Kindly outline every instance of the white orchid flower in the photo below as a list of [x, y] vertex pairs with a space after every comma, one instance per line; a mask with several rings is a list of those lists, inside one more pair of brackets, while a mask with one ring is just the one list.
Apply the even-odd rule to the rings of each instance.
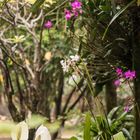
[[76, 62], [80, 60], [80, 56], [76, 54], [77, 55], [72, 56], [74, 55], [70, 56], [71, 60], [71, 61]]
[[35, 134], [35, 140], [51, 140], [51, 136], [49, 131], [48, 130], [45, 126], [41, 125], [37, 130]]
[[62, 66], [62, 68], [64, 72], [68, 72], [69, 70], [69, 63], [68, 65], [66, 60], [61, 60], [60, 62]]
[[28, 140], [28, 133], [29, 133], [28, 129], [28, 125], [23, 121], [23, 122], [18, 123], [15, 128], [11, 134], [11, 136], [12, 140]]

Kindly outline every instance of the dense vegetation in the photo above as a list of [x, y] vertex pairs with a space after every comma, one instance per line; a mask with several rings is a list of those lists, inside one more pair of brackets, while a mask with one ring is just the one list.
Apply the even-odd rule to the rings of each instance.
[[[61, 128], [65, 127], [65, 122], [69, 119], [71, 115], [75, 114], [79, 111], [82, 118], [85, 118], [79, 123], [83, 126], [82, 129], [83, 133], [71, 138], [71, 140], [92, 140], [96, 139], [101, 140], [109, 140], [114, 139], [125, 140], [139, 140], [140, 136], [140, 60], [140, 1], [138, 0], [1, 0], [0, 3], [0, 69], [1, 98], [4, 97], [13, 121], [17, 123], [27, 120], [31, 114], [41, 115], [52, 125], [59, 120], [59, 125], [57, 129], [51, 133], [52, 139], [56, 139], [59, 135]], [[33, 140], [35, 135], [36, 127], [31, 127], [29, 131], [29, 140]]]

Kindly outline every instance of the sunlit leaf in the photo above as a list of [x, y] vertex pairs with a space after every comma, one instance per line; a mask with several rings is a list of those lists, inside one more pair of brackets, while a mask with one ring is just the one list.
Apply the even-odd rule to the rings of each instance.
[[50, 60], [52, 56], [52, 54], [49, 50], [49, 52], [46, 52], [44, 57], [46, 61], [47, 60]]
[[46, 125], [48, 129], [49, 127], [50, 132], [53, 133], [57, 132], [61, 125], [61, 122], [58, 120], [52, 123], [46, 122], [45, 123], [45, 127]]
[[55, 3], [54, 2], [54, 0], [45, 0], [45, 2], [47, 2], [51, 4]]
[[13, 63], [11, 59], [9, 57], [7, 62], [10, 67]]
[[73, 138], [70, 138], [70, 140], [79, 140], [75, 137], [71, 137]]
[[91, 140], [90, 130], [91, 122], [91, 117], [89, 113], [87, 113], [85, 120], [84, 133], [84, 140]]
[[122, 132], [120, 132], [118, 133], [114, 135], [113, 134], [113, 139], [111, 140], [126, 140]]
[[20, 35], [22, 36], [16, 36], [13, 38], [8, 39], [10, 40], [14, 43], [20, 43], [24, 41], [25, 39], [24, 35]]
[[30, 119], [29, 117], [26, 121], [29, 127], [29, 128], [33, 128], [37, 127], [42, 124], [46, 121], [46, 118], [40, 115], [32, 115]]

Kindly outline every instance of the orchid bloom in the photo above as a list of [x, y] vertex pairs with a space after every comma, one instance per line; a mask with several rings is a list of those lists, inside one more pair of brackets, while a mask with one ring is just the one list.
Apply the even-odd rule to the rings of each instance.
[[81, 2], [78, 0], [73, 0], [75, 1], [71, 2], [71, 10], [70, 10], [65, 9], [64, 13], [65, 11], [65, 16], [66, 20], [70, 20], [73, 15], [75, 18], [78, 17], [79, 13], [82, 14], [82, 2]]
[[68, 72], [69, 70], [69, 63], [68, 65], [66, 60], [61, 60], [60, 63], [62, 66], [62, 68], [64, 72]]
[[124, 111], [127, 112], [131, 111], [130, 110], [130, 107], [128, 105], [124, 107]]
[[125, 72], [124, 75], [126, 79], [134, 80], [132, 79], [136, 78], [136, 74], [135, 71], [131, 71], [129, 70]]
[[117, 67], [116, 72], [118, 76], [122, 76], [123, 73], [121, 68], [118, 68]]
[[120, 86], [121, 83], [119, 79], [118, 79], [114, 81], [114, 85], [117, 87]]
[[66, 20], [70, 20], [72, 15], [70, 10], [65, 9], [65, 16]]
[[72, 61], [76, 62], [80, 60], [80, 56], [78, 55], [73, 55], [75, 56], [72, 55], [70, 56], [71, 60]]
[[51, 21], [49, 19], [44, 25], [45, 28], [50, 29], [53, 25]]
[[73, 10], [77, 9], [81, 9], [82, 3], [80, 1], [76, 0], [75, 1], [71, 3], [72, 8]]

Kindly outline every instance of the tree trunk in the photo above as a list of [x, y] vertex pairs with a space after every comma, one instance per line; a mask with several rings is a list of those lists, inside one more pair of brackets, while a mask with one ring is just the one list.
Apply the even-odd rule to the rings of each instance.
[[133, 38], [132, 42], [133, 48], [133, 65], [134, 69], [136, 72], [136, 78], [134, 82], [134, 88], [135, 96], [135, 100], [137, 105], [135, 107], [135, 140], [139, 140], [140, 138], [140, 116], [139, 112], [140, 106], [140, 7], [136, 6], [135, 5], [132, 9], [131, 14], [132, 14], [133, 30]]
[[37, 130], [33, 129], [30, 129], [29, 132], [29, 139], [27, 140], [34, 140], [35, 132]]
[[109, 113], [116, 105], [117, 107], [117, 99], [116, 88], [113, 82], [113, 80], [111, 80], [107, 82], [105, 86], [106, 88], [105, 94], [106, 98], [106, 105], [107, 113]]

